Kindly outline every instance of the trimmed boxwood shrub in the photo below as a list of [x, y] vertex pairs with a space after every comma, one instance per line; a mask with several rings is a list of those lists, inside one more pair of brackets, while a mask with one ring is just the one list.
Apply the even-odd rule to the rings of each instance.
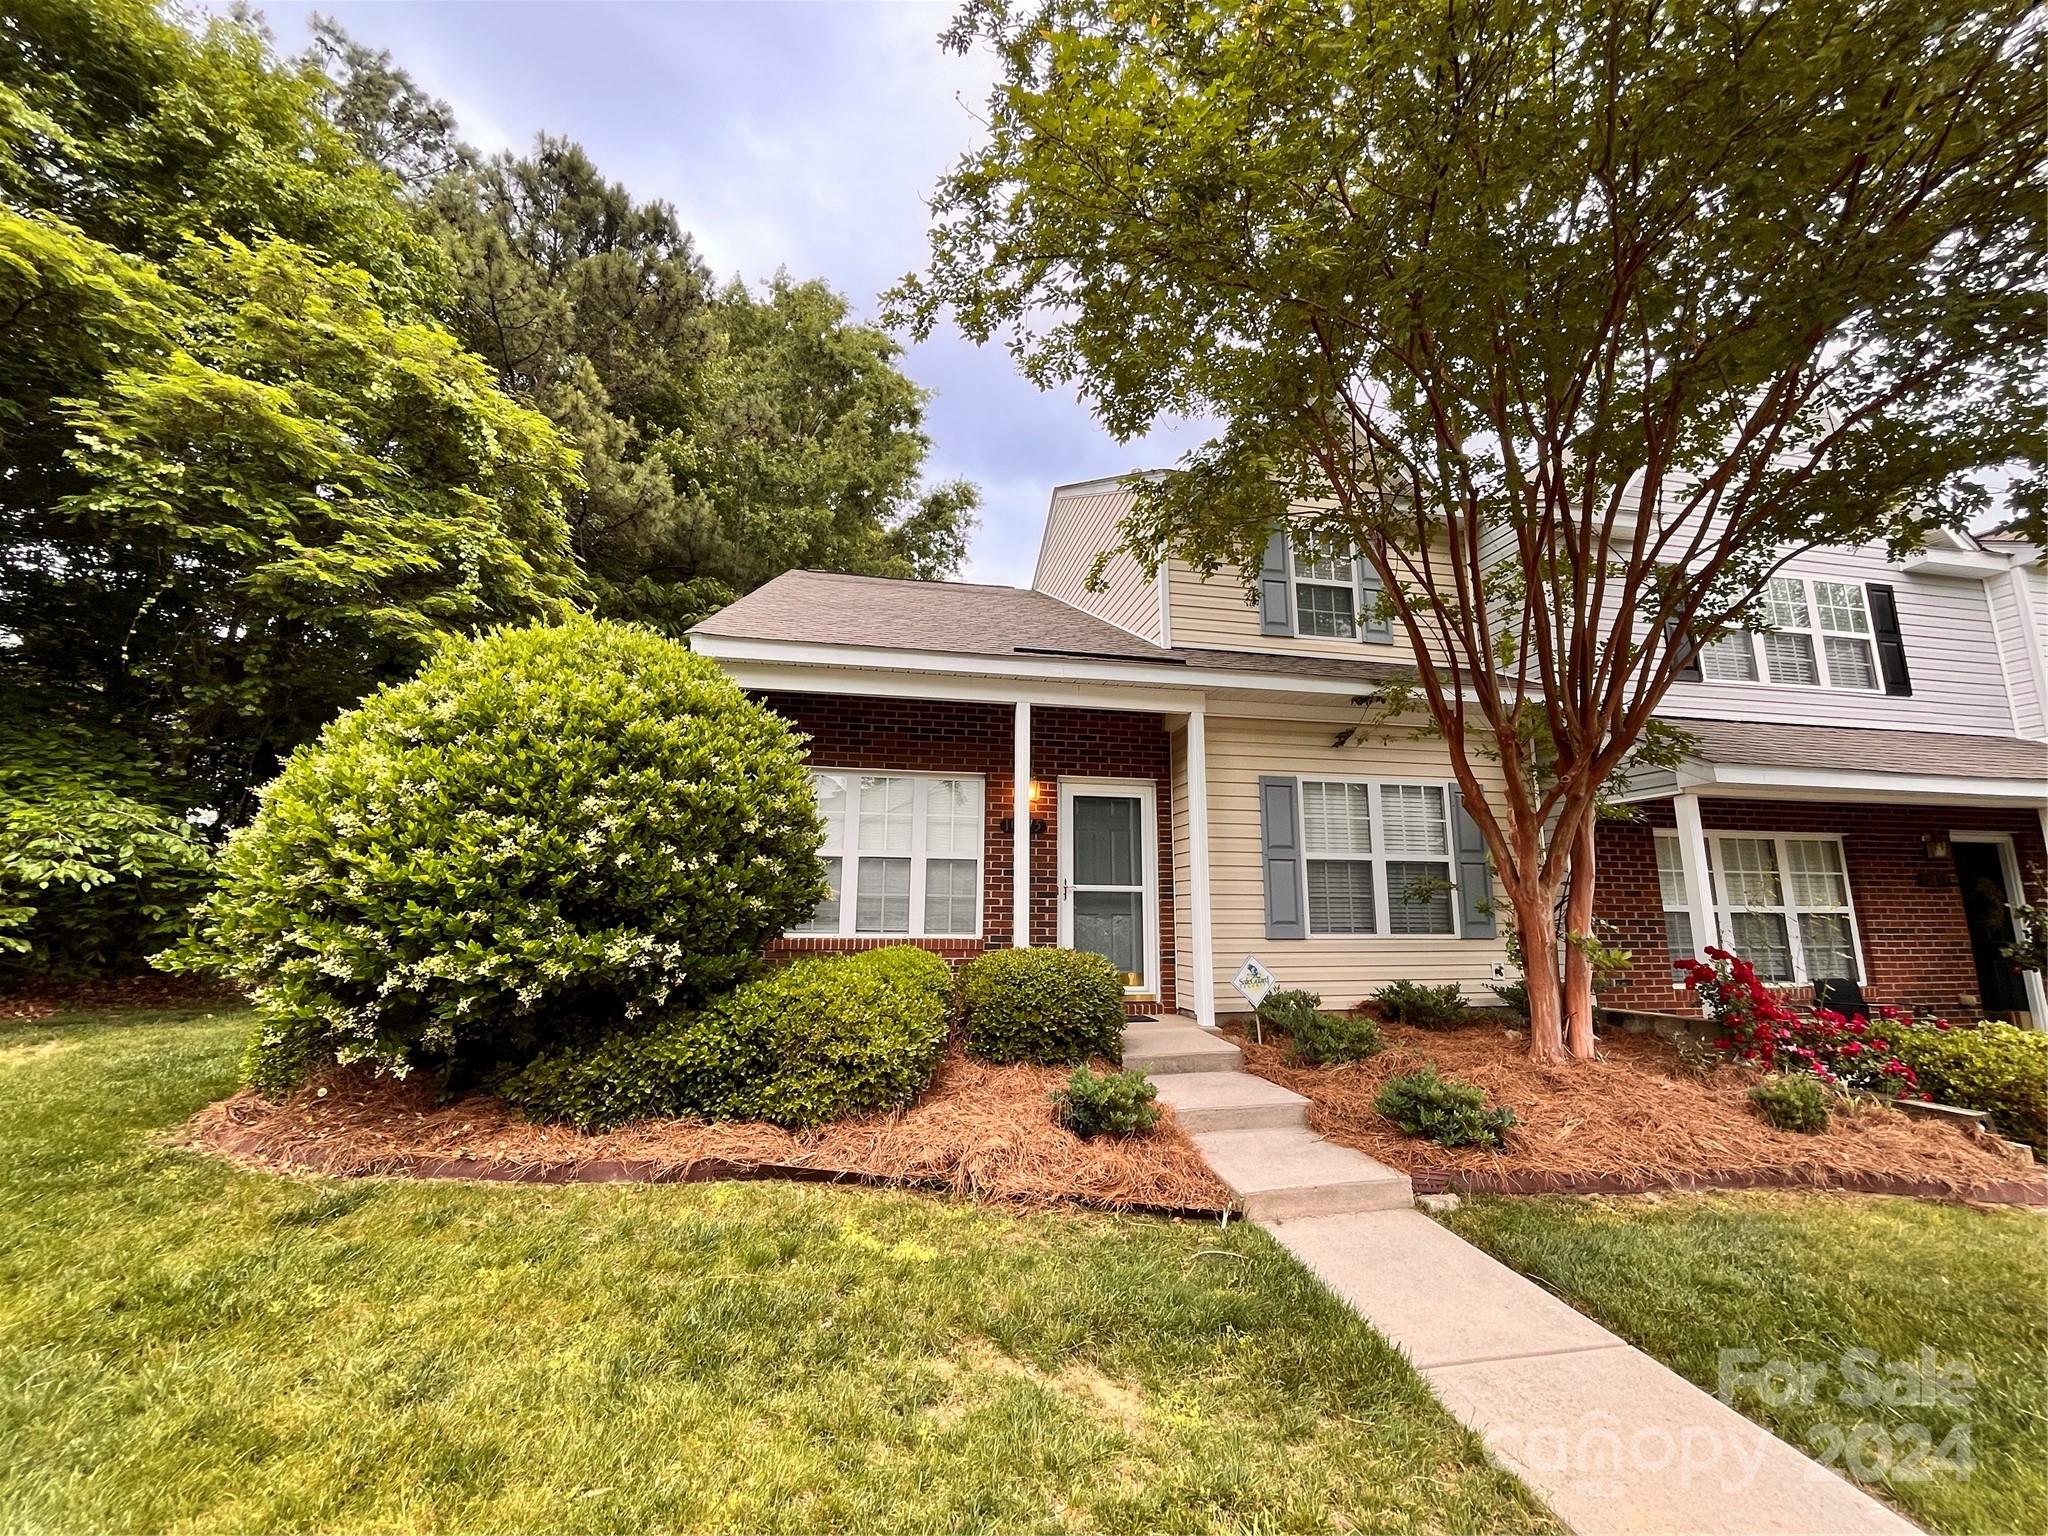
[[1988, 1021], [1969, 1027], [1922, 1026], [1888, 1030], [1895, 1054], [1914, 1070], [1922, 1096], [1958, 1107], [1988, 1111], [2000, 1133], [2048, 1155], [2048, 1034], [2002, 1022]]
[[1827, 1096], [1819, 1080], [1808, 1074], [1788, 1073], [1770, 1076], [1749, 1090], [1748, 1098], [1765, 1121], [1777, 1129], [1810, 1134], [1824, 1131], [1829, 1123], [1830, 1108]]
[[1458, 1080], [1440, 1077], [1433, 1068], [1425, 1067], [1415, 1072], [1387, 1079], [1376, 1099], [1374, 1108], [1409, 1133], [1447, 1147], [1467, 1145], [1498, 1146], [1517, 1119], [1513, 1112], [1505, 1107], [1488, 1107], [1481, 1089]]
[[1075, 1064], [1096, 1056], [1120, 1060], [1124, 1013], [1124, 978], [1104, 956], [1084, 951], [1036, 948], [994, 950], [973, 960], [962, 969], [961, 990], [967, 1050], [975, 1056], [994, 1063]]
[[1077, 1068], [1054, 1096], [1061, 1125], [1084, 1140], [1104, 1135], [1122, 1137], [1148, 1133], [1157, 1126], [1161, 1115], [1156, 1103], [1157, 1089], [1141, 1072], [1129, 1071], [1098, 1073], [1084, 1066]]
[[219, 889], [202, 907], [195, 936], [168, 963], [215, 970], [248, 986], [264, 1020], [256, 1052], [259, 1081], [286, 1083], [318, 1059], [469, 1073], [613, 1030], [641, 1016], [699, 1005], [747, 976], [766, 942], [806, 914], [824, 893], [819, 822], [798, 734], [683, 645], [631, 626], [581, 619], [560, 626], [505, 630], [445, 646], [412, 680], [375, 693], [294, 755], [222, 855]]
[[1380, 1051], [1384, 1044], [1380, 1030], [1372, 1020], [1361, 1015], [1337, 1015], [1321, 1010], [1321, 995], [1301, 989], [1288, 989], [1271, 993], [1258, 1010], [1260, 1017], [1289, 1036], [1287, 1059], [1293, 1065], [1332, 1065], [1364, 1059]]
[[1373, 994], [1371, 999], [1390, 1021], [1427, 1029], [1453, 1028], [1467, 1021], [1467, 1006], [1460, 984], [1455, 982], [1433, 987], [1407, 980], [1400, 980], [1389, 984]]
[[504, 1096], [535, 1119], [567, 1121], [586, 1131], [603, 1130], [638, 1119], [698, 1115], [708, 1118], [765, 1120], [798, 1130], [866, 1111], [906, 1107], [927, 1087], [946, 1045], [951, 979], [944, 960], [908, 946], [796, 961], [739, 988], [692, 1015], [681, 1016], [640, 1035], [615, 1037], [591, 1049], [553, 1053], [530, 1064], [501, 1084]]

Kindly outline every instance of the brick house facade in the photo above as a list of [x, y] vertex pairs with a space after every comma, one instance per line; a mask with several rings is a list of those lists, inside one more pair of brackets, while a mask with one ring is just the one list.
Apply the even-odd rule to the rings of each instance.
[[[1980, 989], [1954, 853], [1929, 853], [1959, 830], [2010, 836], [2023, 882], [2034, 901], [2048, 899], [2041, 883], [2048, 864], [2038, 812], [2013, 808], [1703, 798], [1700, 815], [1708, 836], [1723, 832], [1840, 836], [1864, 967], [1863, 987], [1871, 1001], [1964, 1014], [1980, 1007]], [[1651, 801], [1639, 807], [1639, 820], [1603, 823], [1599, 833], [1597, 914], [1608, 927], [1608, 941], [1630, 951], [1633, 964], [1601, 998], [1612, 1007], [1695, 1013], [1690, 995], [1672, 985], [1655, 840], [1657, 831], [1675, 827], [1670, 801]]]
[[[1014, 845], [1013, 711], [992, 703], [762, 691], [760, 700], [807, 735], [811, 762], [821, 767], [914, 774], [974, 774], [984, 779], [982, 934], [969, 938], [853, 938], [834, 936], [786, 936], [772, 947], [771, 956], [839, 952], [909, 942], [956, 961], [1010, 944], [1013, 927], [1013, 886], [986, 873], [1009, 867]], [[1031, 778], [1038, 791], [1030, 814], [1044, 825], [1031, 839], [1030, 932], [1034, 946], [1056, 946], [1059, 926], [1059, 782], [1066, 777], [1148, 780], [1155, 789], [1158, 849], [1173, 847], [1169, 738], [1158, 715], [1109, 710], [1046, 708], [1037, 712], [1031, 733]], [[1168, 944], [1160, 955], [1158, 996], [1129, 1000], [1132, 1013], [1176, 1008], [1174, 954]], [[1174, 932], [1174, 885], [1171, 859], [1158, 860], [1158, 927], [1163, 935]]]

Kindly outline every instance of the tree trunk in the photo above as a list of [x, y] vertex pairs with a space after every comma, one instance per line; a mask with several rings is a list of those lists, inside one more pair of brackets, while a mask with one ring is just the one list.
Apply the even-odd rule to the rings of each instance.
[[1541, 1063], [1561, 1064], [1569, 1060], [1566, 1047], [1555, 928], [1555, 889], [1547, 885], [1518, 891], [1512, 899], [1527, 988], [1531, 1060]]
[[[1566, 1052], [1574, 1060], [1591, 1060], [1595, 1055], [1593, 966], [1581, 942], [1567, 942], [1564, 958], [1563, 1008]], [[1592, 942], [1596, 878], [1595, 817], [1589, 811], [1575, 837], [1569, 867], [1565, 928], [1567, 936]]]

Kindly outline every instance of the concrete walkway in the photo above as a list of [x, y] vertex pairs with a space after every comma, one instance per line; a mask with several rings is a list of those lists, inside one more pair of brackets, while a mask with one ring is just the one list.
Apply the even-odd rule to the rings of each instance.
[[1241, 1054], [1229, 1040], [1182, 1021], [1146, 1021], [1126, 1030], [1125, 1065], [1153, 1076], [1160, 1095], [1244, 1210], [1412, 1361], [1453, 1415], [1479, 1434], [1492, 1454], [1580, 1536], [1733, 1536], [1759, 1533], [1810, 1536], [1916, 1532], [1916, 1526], [1416, 1210], [1408, 1177], [1359, 1153], [1322, 1140], [1307, 1129], [1305, 1098], [1242, 1071]]

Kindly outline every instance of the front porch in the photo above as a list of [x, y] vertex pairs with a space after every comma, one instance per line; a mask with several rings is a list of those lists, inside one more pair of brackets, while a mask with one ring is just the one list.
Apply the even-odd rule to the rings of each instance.
[[806, 734], [829, 829], [825, 855], [837, 892], [809, 925], [776, 943], [775, 954], [830, 952], [908, 942], [959, 960], [999, 947], [1069, 947], [1104, 953], [1125, 974], [1130, 1014], [1185, 1013], [1206, 1024], [1213, 1020], [1204, 796], [1189, 796], [1185, 764], [1194, 763], [1199, 784], [1206, 755], [1200, 698], [1130, 699], [1153, 707], [1098, 707], [1099, 688], [1072, 703], [1056, 688], [1021, 690], [1006, 699], [954, 680], [868, 677], [859, 686], [813, 675], [805, 689], [755, 686], [756, 696]]

